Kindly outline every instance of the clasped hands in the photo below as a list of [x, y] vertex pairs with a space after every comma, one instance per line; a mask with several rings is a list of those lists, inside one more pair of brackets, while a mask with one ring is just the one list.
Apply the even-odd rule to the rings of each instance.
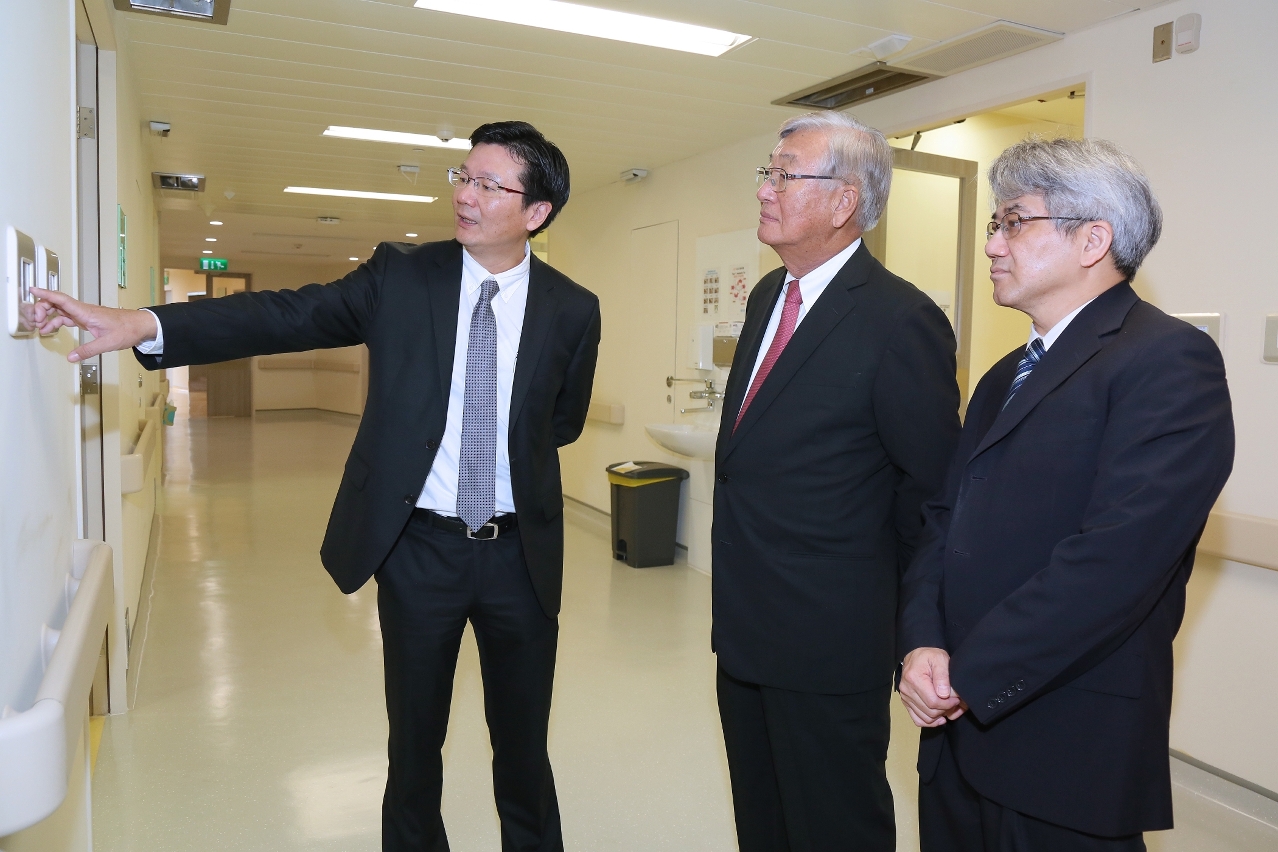
[[126, 349], [156, 338], [158, 327], [154, 315], [147, 311], [110, 308], [82, 302], [61, 292], [32, 288], [37, 298], [33, 314], [36, 326], [41, 334], [50, 334], [62, 327], [78, 327], [89, 332], [94, 339], [81, 345], [68, 355], [68, 361], [77, 362], [104, 352]]
[[950, 657], [944, 649], [925, 647], [915, 649], [907, 655], [903, 663], [902, 675], [898, 691], [903, 703], [915, 724], [922, 728], [935, 728], [957, 719], [968, 709], [967, 705], [950, 684], [949, 671]]

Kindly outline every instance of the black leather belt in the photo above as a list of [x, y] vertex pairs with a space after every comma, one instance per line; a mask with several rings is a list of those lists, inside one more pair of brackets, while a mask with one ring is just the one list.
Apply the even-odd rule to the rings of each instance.
[[445, 516], [423, 508], [414, 508], [413, 518], [439, 529], [461, 534], [473, 540], [493, 540], [518, 528], [517, 516], [513, 513], [493, 517], [478, 529], [473, 531], [459, 518]]

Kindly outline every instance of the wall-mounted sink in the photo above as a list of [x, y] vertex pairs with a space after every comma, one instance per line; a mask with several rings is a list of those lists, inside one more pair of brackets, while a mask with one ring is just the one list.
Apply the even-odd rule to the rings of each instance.
[[688, 424], [649, 424], [644, 427], [649, 437], [660, 446], [671, 452], [688, 457], [709, 460], [714, 458], [717, 435], [717, 429], [696, 426]]

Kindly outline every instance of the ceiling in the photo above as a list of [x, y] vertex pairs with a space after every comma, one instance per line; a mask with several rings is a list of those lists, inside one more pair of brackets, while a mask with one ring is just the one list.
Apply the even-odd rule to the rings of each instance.
[[[433, 239], [452, 227], [445, 169], [462, 160], [461, 152], [322, 137], [330, 124], [465, 137], [483, 122], [516, 118], [531, 121], [565, 151], [577, 193], [615, 181], [623, 168], [654, 168], [773, 130], [793, 109], [769, 105], [773, 99], [860, 67], [873, 59], [866, 46], [893, 33], [912, 37], [900, 57], [1003, 19], [1066, 34], [1155, 2], [1151, 0], [811, 0], [590, 0], [598, 5], [749, 34], [756, 39], [716, 58], [416, 9], [410, 0], [233, 0], [227, 26], [122, 12], [115, 23], [128, 48], [144, 120], [165, 121], [173, 126], [168, 138], [147, 137], [154, 169], [206, 174], [207, 190], [199, 194], [165, 192], [160, 199], [162, 252], [166, 258], [199, 257], [213, 217], [225, 221], [216, 256], [250, 260], [259, 251], [279, 252], [271, 258], [315, 262], [314, 253], [343, 259], [381, 239], [402, 239], [408, 231]], [[286, 184], [440, 196], [434, 204], [285, 195]], [[292, 243], [252, 234], [311, 235], [300, 250]], [[421, 166], [416, 186], [397, 170], [401, 163]], [[342, 225], [317, 226], [317, 216], [340, 216]]]

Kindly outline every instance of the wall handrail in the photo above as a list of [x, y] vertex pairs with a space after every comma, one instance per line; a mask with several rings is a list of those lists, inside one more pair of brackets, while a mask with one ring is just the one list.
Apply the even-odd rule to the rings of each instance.
[[1212, 511], [1198, 547], [1201, 552], [1228, 560], [1252, 565], [1272, 570], [1278, 570], [1278, 520], [1238, 513], [1222, 511]]
[[141, 428], [138, 439], [132, 452], [121, 457], [121, 494], [129, 494], [141, 491], [145, 483], [145, 476], [150, 464], [157, 442], [159, 426], [153, 418], [147, 417], [140, 421]]
[[74, 544], [72, 575], [79, 583], [31, 708], [0, 720], [0, 837], [22, 830], [45, 819], [57, 809], [65, 797], [72, 771], [85, 771], [83, 766], [73, 766], [77, 743], [84, 732], [90, 690], [113, 605], [112, 551], [106, 543], [80, 540]]

